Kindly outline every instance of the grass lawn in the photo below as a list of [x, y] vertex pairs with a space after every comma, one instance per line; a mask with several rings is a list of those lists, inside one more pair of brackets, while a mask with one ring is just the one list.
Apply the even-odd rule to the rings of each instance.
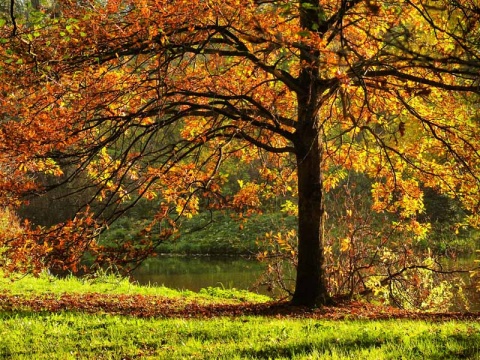
[[476, 323], [461, 322], [431, 323], [424, 321], [327, 321], [308, 319], [280, 319], [260, 317], [219, 318], [202, 320], [196, 319], [176, 319], [138, 318], [127, 316], [81, 314], [76, 312], [44, 313], [19, 312], [1, 314], [0, 334], [0, 357], [7, 359], [120, 359], [146, 358], [177, 359], [193, 358], [200, 359], [255, 359], [282, 358], [313, 359], [318, 358], [337, 359], [475, 359], [480, 357], [480, 325]]
[[[87, 279], [70, 278], [63, 280], [44, 275], [37, 279], [28, 276], [13, 282], [7, 278], [0, 278], [0, 359], [267, 359], [480, 359], [480, 324], [475, 316], [468, 319], [452, 316], [443, 322], [437, 315], [419, 317], [412, 313], [410, 317], [375, 320], [359, 312], [363, 307], [322, 310], [267, 313], [253, 315], [252, 309], [264, 308], [268, 298], [241, 291], [214, 289], [208, 289], [199, 294], [190, 292], [178, 292], [170, 289], [136, 286], [114, 276], [103, 276]], [[353, 316], [342, 316], [342, 320], [333, 320], [325, 315], [342, 312]], [[160, 309], [158, 313], [140, 312], [150, 307]], [[229, 309], [215, 315], [214, 309]]]

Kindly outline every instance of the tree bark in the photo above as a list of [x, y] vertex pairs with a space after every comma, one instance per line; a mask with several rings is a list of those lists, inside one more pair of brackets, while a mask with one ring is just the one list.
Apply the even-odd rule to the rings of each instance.
[[[319, 78], [320, 54], [317, 50], [310, 49], [306, 46], [300, 50], [300, 59], [301, 69], [298, 80], [301, 91], [297, 92], [298, 112], [298, 120], [294, 143], [297, 161], [299, 211], [298, 216], [298, 260], [296, 286], [292, 302], [295, 305], [318, 306], [330, 304], [332, 300], [328, 294], [324, 260], [324, 223], [325, 217], [322, 170], [323, 145], [321, 123], [318, 117], [318, 110], [321, 105], [320, 100], [321, 94], [327, 89], [322, 86]], [[320, 29], [322, 25], [321, 8], [318, 0], [300, 0], [300, 23], [302, 28], [310, 30]]]
[[317, 306], [326, 305], [333, 303], [327, 288], [324, 254], [324, 231], [325, 211], [321, 164], [322, 160], [322, 140], [317, 128], [306, 128], [297, 133], [299, 145], [297, 149], [298, 197], [298, 261], [296, 287], [292, 301], [293, 305]]

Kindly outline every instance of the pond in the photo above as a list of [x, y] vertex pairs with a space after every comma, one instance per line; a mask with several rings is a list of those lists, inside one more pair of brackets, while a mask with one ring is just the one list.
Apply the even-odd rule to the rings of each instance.
[[[255, 259], [233, 257], [185, 256], [159, 256], [146, 261], [133, 274], [132, 279], [140, 284], [160, 285], [179, 290], [189, 290], [198, 292], [201, 288], [214, 287], [244, 289], [271, 296], [266, 287], [257, 286], [258, 281], [267, 266]], [[471, 283], [466, 292], [472, 311], [480, 311], [480, 293], [475, 291]], [[451, 266], [471, 265], [474, 260], [466, 259], [459, 262], [450, 262]], [[470, 280], [467, 273], [463, 277], [467, 284]]]
[[[140, 284], [163, 285], [172, 289], [198, 291], [203, 288], [212, 287], [217, 287], [243, 289], [254, 291], [256, 290], [256, 283], [265, 269], [265, 264], [261, 263], [255, 259], [231, 257], [215, 257], [201, 256], [195, 257], [185, 256], [161, 256], [148, 260], [139, 268], [133, 273], [133, 279]], [[258, 288], [258, 293], [267, 294], [266, 289]]]

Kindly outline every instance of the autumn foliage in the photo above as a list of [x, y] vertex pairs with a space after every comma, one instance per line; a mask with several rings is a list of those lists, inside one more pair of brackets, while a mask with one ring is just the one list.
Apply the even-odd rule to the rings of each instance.
[[[145, 0], [89, 2], [82, 5], [66, 0], [58, 1], [61, 16], [51, 14], [46, 6], [28, 19], [8, 19], [0, 23], [1, 112], [0, 117], [0, 202], [18, 205], [23, 195], [47, 191], [51, 187], [36, 181], [39, 173], [47, 174], [53, 182], [70, 183], [73, 178], [83, 178], [71, 195], [87, 189], [81, 214], [91, 210], [96, 220], [87, 215], [78, 223], [64, 224], [70, 230], [40, 229], [24, 243], [30, 249], [44, 246], [43, 258], [50, 266], [62, 255], [62, 265], [72, 267], [81, 259], [80, 253], [89, 251], [105, 263], [143, 258], [155, 250], [156, 244], [177, 231], [176, 220], [194, 215], [202, 209], [233, 208], [248, 213], [259, 208], [268, 197], [298, 198], [298, 270], [294, 301], [299, 304], [323, 304], [329, 302], [326, 269], [329, 247], [324, 238], [326, 214], [324, 194], [344, 184], [349, 173], [360, 173], [371, 180], [372, 211], [397, 215], [398, 225], [419, 238], [429, 228], [415, 219], [424, 209], [422, 188], [428, 188], [460, 201], [467, 214], [462, 225], [478, 226], [480, 145], [478, 104], [479, 80], [479, 7], [475, 1], [315, 1], [311, 0], [247, 1], [151, 1]], [[98, 245], [84, 230], [95, 222], [100, 228], [135, 204], [140, 197], [157, 201], [158, 212], [152, 224], [162, 229], [157, 239], [151, 239], [142, 244], [123, 243], [111, 248]], [[222, 194], [230, 174], [222, 172], [222, 165], [234, 160], [258, 165], [258, 180], [238, 183], [235, 194]], [[354, 251], [353, 230], [336, 240], [341, 251]], [[351, 227], [357, 222], [350, 208]], [[404, 261], [400, 268], [411, 266]]]

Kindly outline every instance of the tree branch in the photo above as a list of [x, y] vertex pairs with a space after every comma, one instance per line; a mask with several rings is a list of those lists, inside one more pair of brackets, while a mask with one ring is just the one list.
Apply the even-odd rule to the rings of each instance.
[[10, 17], [12, 21], [13, 27], [12, 33], [12, 37], [16, 36], [17, 27], [16, 20], [15, 16], [14, 11], [15, 0], [11, 0], [10, 3]]
[[387, 70], [367, 70], [363, 75], [363, 77], [369, 78], [384, 77], [391, 76], [399, 79], [413, 81], [422, 84], [446, 90], [465, 92], [480, 93], [480, 83], [477, 85], [452, 85], [443, 83], [443, 82], [431, 80], [421, 77], [405, 73], [395, 69], [391, 69]]

